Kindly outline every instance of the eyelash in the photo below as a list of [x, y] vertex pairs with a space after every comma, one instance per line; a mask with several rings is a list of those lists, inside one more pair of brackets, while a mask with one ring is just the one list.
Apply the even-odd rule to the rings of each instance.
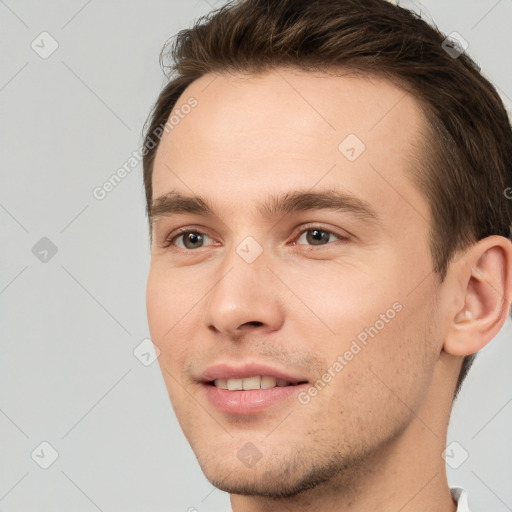
[[[330, 230], [325, 229], [321, 226], [317, 225], [307, 225], [302, 227], [298, 234], [294, 239], [294, 245], [304, 245], [312, 250], [316, 250], [316, 249], [331, 245], [336, 242], [346, 242], [350, 237], [342, 235]], [[298, 244], [295, 242], [300, 238], [302, 234], [312, 230], [317, 230], [339, 238], [333, 242], [329, 242], [325, 244], [316, 245]], [[162, 248], [169, 248], [174, 245], [174, 241], [186, 234], [194, 234], [205, 235], [211, 239], [212, 237], [201, 231], [188, 228], [181, 228], [176, 232], [174, 232], [171, 236], [167, 237], [162, 245]], [[205, 247], [200, 247], [197, 249], [190, 249], [178, 247], [173, 247], [179, 251], [188, 252], [194, 252]]]

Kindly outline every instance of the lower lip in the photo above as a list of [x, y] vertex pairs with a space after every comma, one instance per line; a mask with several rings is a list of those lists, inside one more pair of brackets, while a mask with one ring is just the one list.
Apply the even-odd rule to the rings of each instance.
[[233, 391], [227, 390], [208, 384], [203, 384], [207, 398], [214, 407], [221, 412], [233, 414], [254, 414], [262, 411], [274, 404], [281, 401], [295, 396], [308, 385], [303, 384], [252, 390], [239, 390]]

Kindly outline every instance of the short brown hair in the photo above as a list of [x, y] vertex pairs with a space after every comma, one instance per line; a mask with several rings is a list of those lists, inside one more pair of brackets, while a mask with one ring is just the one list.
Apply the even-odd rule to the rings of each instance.
[[[180, 96], [193, 81], [207, 73], [236, 72], [257, 73], [283, 66], [289, 66], [310, 71], [344, 68], [386, 78], [415, 97], [422, 108], [428, 122], [421, 159], [417, 168], [411, 170], [411, 176], [429, 202], [433, 220], [430, 229], [430, 246], [434, 270], [442, 281], [452, 258], [456, 252], [485, 237], [495, 235], [511, 238], [512, 216], [512, 201], [507, 199], [505, 192], [512, 185], [512, 130], [507, 112], [497, 92], [468, 55], [448, 49], [446, 36], [415, 13], [382, 0], [242, 0], [230, 2], [198, 20], [193, 28], [180, 31], [170, 46], [170, 81], [161, 92], [146, 123], [145, 148], [143, 167], [147, 214], [151, 230], [152, 181], [153, 164], [158, 145], [153, 139], [155, 132], [161, 132]], [[474, 359], [473, 355], [465, 357], [458, 382], [457, 393]], [[161, 52], [161, 64], [169, 48], [168, 43]]]

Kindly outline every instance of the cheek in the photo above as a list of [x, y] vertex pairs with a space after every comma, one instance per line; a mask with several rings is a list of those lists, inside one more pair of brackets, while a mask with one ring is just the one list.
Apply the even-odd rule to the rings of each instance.
[[387, 395], [386, 383], [401, 393], [406, 393], [413, 402], [415, 394], [421, 393], [422, 382], [428, 381], [428, 375], [435, 363], [437, 347], [431, 325], [435, 320], [435, 313], [427, 299], [434, 292], [429, 289], [410, 293], [414, 286], [412, 276], [405, 276], [393, 265], [380, 262], [387, 271], [386, 276], [379, 272], [379, 268], [340, 268], [338, 272], [330, 270], [317, 276], [316, 283], [325, 283], [320, 292], [312, 293], [311, 282], [302, 280], [302, 287], [296, 291], [330, 330], [323, 329], [324, 335], [311, 338], [317, 341], [315, 348], [329, 365], [333, 365], [341, 355], [343, 368], [340, 372], [344, 377], [336, 379], [341, 387], [350, 386], [355, 399], [361, 393]]
[[162, 264], [156, 263], [151, 266], [147, 282], [146, 293], [146, 305], [149, 328], [154, 339], [169, 339], [187, 320], [187, 316], [193, 312], [194, 306], [198, 301], [201, 294], [200, 290], [195, 290], [198, 286], [193, 278], [181, 279], [179, 273], [170, 271], [164, 268]]
[[175, 381], [167, 372], [171, 373], [174, 378], [180, 380], [185, 360], [187, 343], [182, 342], [188, 338], [182, 334], [192, 320], [193, 304], [187, 304], [191, 302], [190, 293], [184, 294], [176, 279], [169, 277], [168, 273], [160, 272], [156, 266], [150, 269], [146, 290], [146, 305], [148, 324], [151, 338], [160, 351], [160, 355], [158, 359], [168, 390], [175, 386]]
[[[383, 282], [382, 278], [372, 275], [364, 269], [344, 262], [343, 265], [331, 265], [316, 273], [314, 278], [303, 278], [310, 273], [299, 269], [298, 274], [302, 278], [296, 280], [295, 293], [313, 313], [330, 329], [324, 329], [325, 337], [331, 336], [339, 349], [352, 339], [379, 320], [379, 315], [384, 314], [390, 309], [397, 300], [396, 288], [390, 283]], [[396, 310], [391, 310], [390, 316], [394, 314]]]
[[160, 351], [158, 361], [172, 407], [176, 412], [178, 418], [188, 415], [187, 409], [188, 403], [182, 388], [183, 372], [187, 359], [186, 349], [187, 344], [182, 342], [186, 337], [179, 334], [183, 329], [187, 319], [183, 293], [179, 293], [175, 279], [170, 279], [166, 272], [159, 272], [157, 266], [151, 268], [148, 278], [146, 292], [146, 304], [148, 323], [151, 338]]
[[[331, 367], [335, 375], [329, 385], [320, 393], [322, 397], [318, 401], [317, 406], [329, 411], [325, 416], [331, 422], [333, 430], [337, 425], [343, 429], [347, 443], [356, 446], [360, 443], [371, 445], [376, 439], [392, 436], [397, 430], [405, 427], [419, 411], [426, 395], [434, 362], [427, 358], [426, 351], [427, 334], [422, 324], [418, 323], [417, 313], [411, 308], [404, 305], [403, 309], [379, 331], [364, 331], [354, 324], [350, 326], [353, 332], [359, 331], [368, 334], [364, 344], [355, 336], [341, 336], [338, 342], [331, 344], [330, 353], [324, 355], [330, 366], [341, 359], [341, 369], [337, 374], [335, 367]], [[375, 321], [373, 309], [367, 316]], [[351, 319], [347, 317], [347, 325]]]
[[368, 338], [368, 344], [361, 352], [357, 377], [361, 395], [365, 395], [371, 403], [371, 409], [379, 410], [383, 417], [387, 415], [391, 423], [394, 415], [410, 418], [411, 411], [418, 411], [427, 393], [438, 355], [435, 340], [435, 316], [427, 303], [417, 304], [413, 301], [401, 300], [402, 310], [372, 338]]
[[164, 316], [162, 310], [166, 303], [165, 294], [165, 279], [162, 275], [152, 261], [151, 264], [146, 286], [146, 308], [149, 327], [153, 339], [159, 337], [162, 329], [161, 323]]

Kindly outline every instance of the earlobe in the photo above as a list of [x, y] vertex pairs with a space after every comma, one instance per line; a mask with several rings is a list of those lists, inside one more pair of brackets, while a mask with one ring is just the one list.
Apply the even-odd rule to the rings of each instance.
[[481, 240], [472, 246], [463, 257], [457, 263], [453, 271], [459, 273], [459, 279], [455, 280], [461, 288], [457, 291], [463, 299], [462, 305], [455, 306], [443, 348], [447, 352], [456, 356], [464, 356], [472, 354], [480, 350], [495, 337], [503, 325], [509, 313], [512, 293], [512, 243], [507, 239], [500, 236], [492, 236]]

